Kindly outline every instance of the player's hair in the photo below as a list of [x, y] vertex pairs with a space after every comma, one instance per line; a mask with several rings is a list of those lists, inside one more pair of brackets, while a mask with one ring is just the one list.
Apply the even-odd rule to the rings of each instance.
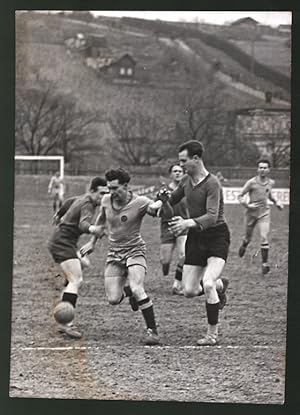
[[260, 163], [264, 163], [268, 164], [269, 168], [271, 167], [271, 163], [269, 159], [267, 158], [261, 158], [259, 159], [258, 159], [257, 163], [257, 167], [258, 167]]
[[117, 168], [119, 169], [111, 169], [105, 172], [105, 176], [107, 181], [118, 180], [119, 184], [128, 184], [131, 178], [129, 174], [126, 170], [122, 168]]
[[191, 140], [182, 144], [179, 148], [179, 152], [185, 151], [186, 149], [189, 157], [194, 157], [192, 156], [196, 155], [201, 158], [204, 151], [204, 147], [202, 143], [196, 140]]
[[96, 192], [99, 186], [103, 186], [103, 187], [107, 185], [107, 183], [105, 179], [97, 176], [92, 179], [90, 183], [90, 187], [89, 190], [93, 192]]
[[183, 172], [183, 170], [179, 163], [175, 163], [171, 164], [168, 170], [169, 174], [171, 173], [173, 168], [176, 166], [180, 167], [182, 170]]

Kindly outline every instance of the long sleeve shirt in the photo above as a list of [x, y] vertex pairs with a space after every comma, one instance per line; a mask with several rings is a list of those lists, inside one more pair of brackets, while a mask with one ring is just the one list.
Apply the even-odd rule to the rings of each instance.
[[95, 218], [95, 214], [97, 209], [97, 205], [88, 193], [81, 196], [78, 196], [75, 201], [71, 204], [66, 212], [63, 217], [59, 225], [60, 228], [66, 227], [70, 230], [72, 230], [75, 235], [79, 237], [83, 233], [89, 233], [88, 229], [93, 222]]
[[187, 205], [190, 218], [196, 222], [198, 230], [203, 230], [212, 227], [214, 227], [226, 222], [224, 215], [224, 204], [222, 187], [217, 179], [213, 174], [209, 173], [204, 180], [194, 186], [193, 186], [191, 178], [187, 175], [184, 176], [176, 189], [172, 193], [169, 201], [172, 206], [176, 204], [184, 197], [186, 197]]

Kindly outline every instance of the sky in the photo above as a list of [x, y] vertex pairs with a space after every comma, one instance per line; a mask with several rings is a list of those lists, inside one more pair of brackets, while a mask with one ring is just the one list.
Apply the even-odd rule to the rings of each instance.
[[273, 11], [268, 12], [254, 11], [245, 12], [233, 11], [222, 11], [218, 12], [214, 11], [115, 11], [91, 11], [95, 15], [111, 16], [118, 17], [127, 16], [148, 19], [157, 19], [169, 21], [195, 21], [196, 19], [200, 22], [219, 24], [229, 23], [244, 17], [251, 17], [260, 23], [272, 26], [277, 26], [281, 24], [291, 24], [292, 13], [288, 11], [273, 12]]

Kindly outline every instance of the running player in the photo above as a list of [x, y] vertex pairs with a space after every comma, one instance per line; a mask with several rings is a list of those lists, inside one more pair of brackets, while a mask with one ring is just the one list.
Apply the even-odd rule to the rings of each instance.
[[[274, 203], [277, 208], [281, 210], [283, 209], [283, 205], [277, 201], [272, 194], [272, 189], [275, 182], [269, 177], [270, 171], [270, 161], [267, 159], [260, 159], [257, 163], [257, 175], [247, 181], [238, 197], [239, 202], [246, 208], [245, 215], [245, 234], [238, 253], [240, 257], [244, 256], [246, 249], [252, 238], [254, 229], [257, 225], [259, 231], [261, 242], [260, 246], [262, 262], [262, 271], [263, 275], [267, 274], [270, 270], [270, 266], [268, 263], [269, 245], [269, 241], [268, 237], [270, 229], [270, 207], [268, 203], [269, 200]], [[245, 195], [249, 194], [249, 201], [245, 201]]]
[[[79, 288], [82, 282], [82, 270], [81, 263], [77, 253], [77, 245], [80, 235], [84, 233], [96, 234], [103, 229], [101, 226], [94, 226], [92, 223], [98, 207], [100, 205], [103, 195], [108, 192], [105, 178], [95, 177], [91, 182], [89, 191], [85, 194], [76, 198], [63, 215], [49, 242], [48, 247], [54, 261], [60, 265], [66, 279], [67, 283], [62, 293], [62, 297], [61, 301], [67, 301], [71, 303], [75, 309]], [[64, 333], [72, 338], [81, 338], [81, 334], [76, 327], [72, 325], [59, 325], [59, 332]]]
[[230, 233], [224, 215], [223, 193], [219, 180], [206, 169], [202, 159], [203, 146], [199, 141], [191, 140], [179, 146], [179, 158], [180, 164], [187, 174], [182, 179], [177, 188], [172, 192], [169, 203], [175, 206], [185, 195], [190, 218], [185, 219], [177, 215], [170, 220], [170, 229], [175, 235], [179, 235], [188, 230], [185, 252], [185, 259], [182, 282], [185, 297], [194, 297], [205, 293], [206, 299], [206, 310], [208, 323], [207, 334], [196, 343], [201, 346], [208, 345], [212, 346], [218, 344], [218, 322], [219, 310], [225, 305], [228, 280], [221, 277], [228, 255], [230, 240]]
[[[155, 345], [159, 343], [159, 339], [152, 302], [144, 288], [144, 281], [147, 269], [146, 258], [146, 245], [140, 234], [140, 230], [143, 219], [146, 214], [156, 216], [163, 203], [159, 200], [155, 202], [146, 197], [133, 194], [128, 187], [130, 176], [125, 169], [108, 170], [105, 175], [110, 195], [103, 196], [100, 214], [95, 224], [108, 225], [108, 233], [109, 245], [105, 269], [105, 289], [108, 300], [111, 305], [120, 304], [124, 297], [128, 297], [131, 306], [134, 311], [140, 309], [146, 324], [146, 334], [142, 340], [145, 345]], [[90, 241], [81, 248], [80, 252], [84, 255], [93, 251], [98, 236], [93, 236]]]
[[63, 180], [60, 176], [60, 172], [58, 170], [51, 178], [48, 187], [48, 193], [52, 195], [53, 205], [53, 209], [54, 213], [62, 206], [64, 194], [64, 185]]
[[[162, 216], [161, 219], [160, 235], [161, 239], [160, 256], [160, 260], [164, 277], [168, 275], [173, 252], [176, 246], [178, 260], [172, 290], [173, 295], [183, 295], [182, 284], [182, 273], [185, 256], [185, 246], [187, 231], [177, 237], [168, 230], [168, 218]], [[183, 168], [178, 164], [172, 164], [169, 169], [169, 173], [171, 181], [166, 188], [170, 191], [175, 190], [183, 176]], [[180, 216], [184, 218], [189, 218], [185, 197], [177, 205], [173, 206], [173, 216]]]

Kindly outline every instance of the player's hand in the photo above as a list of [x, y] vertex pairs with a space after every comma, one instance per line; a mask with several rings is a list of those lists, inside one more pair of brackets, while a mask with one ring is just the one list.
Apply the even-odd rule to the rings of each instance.
[[276, 202], [275, 206], [280, 210], [283, 210], [284, 207], [283, 204], [279, 203], [281, 202]]
[[251, 202], [253, 203], [248, 203], [247, 206], [248, 209], [253, 210], [251, 209], [256, 209], [260, 208], [264, 206], [264, 202]]
[[186, 220], [179, 216], [176, 216], [172, 218], [171, 219], [168, 223], [170, 232], [174, 234], [175, 236], [179, 236], [182, 233], [188, 228]]
[[171, 192], [166, 188], [161, 188], [157, 194], [157, 200], [161, 200], [164, 204], [165, 203], [169, 200]]
[[96, 244], [92, 241], [89, 241], [81, 247], [79, 251], [81, 256], [84, 257], [86, 255], [90, 254], [94, 251], [95, 245]]
[[60, 217], [56, 214], [55, 213], [52, 219], [52, 225], [58, 225], [60, 221]]

